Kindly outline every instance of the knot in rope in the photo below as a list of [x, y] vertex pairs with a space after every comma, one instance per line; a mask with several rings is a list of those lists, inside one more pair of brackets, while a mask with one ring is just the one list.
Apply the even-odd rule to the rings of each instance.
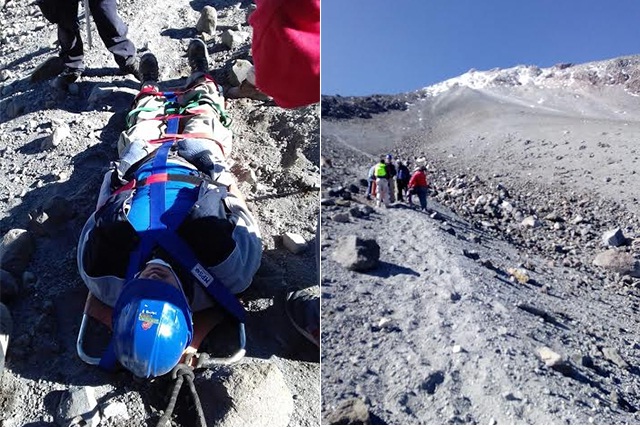
[[166, 427], [170, 426], [170, 422], [180, 390], [184, 381], [186, 380], [193, 400], [193, 405], [197, 413], [197, 425], [200, 427], [207, 427], [201, 403], [193, 382], [195, 376], [192, 368], [185, 364], [178, 364], [173, 369], [171, 373], [171, 378], [175, 381], [167, 407], [164, 413], [158, 422], [157, 427]]

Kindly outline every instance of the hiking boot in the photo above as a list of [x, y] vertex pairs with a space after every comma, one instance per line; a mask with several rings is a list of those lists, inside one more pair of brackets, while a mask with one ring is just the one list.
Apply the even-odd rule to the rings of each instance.
[[139, 62], [139, 66], [138, 70], [140, 75], [140, 79], [142, 86], [149, 85], [156, 85], [159, 79], [159, 68], [157, 58], [151, 53], [145, 53], [141, 58]]
[[143, 81], [142, 76], [140, 72], [139, 63], [138, 59], [135, 56], [130, 58], [124, 66], [120, 67], [119, 75], [133, 75], [137, 80]]
[[8, 309], [4, 304], [0, 303], [0, 378], [2, 377], [9, 340], [12, 332], [12, 320], [11, 315]]
[[52, 81], [51, 85], [56, 88], [62, 90], [67, 90], [71, 84], [76, 82], [80, 77], [83, 71], [79, 69], [73, 69], [66, 66], [61, 73]]
[[187, 50], [188, 62], [191, 69], [191, 74], [198, 72], [207, 73], [209, 69], [209, 65], [207, 48], [205, 44], [202, 40], [198, 39], [193, 39], [190, 43]]
[[319, 287], [315, 286], [290, 292], [287, 295], [285, 310], [294, 327], [307, 339], [319, 347], [320, 331], [319, 323], [320, 321], [320, 308]]

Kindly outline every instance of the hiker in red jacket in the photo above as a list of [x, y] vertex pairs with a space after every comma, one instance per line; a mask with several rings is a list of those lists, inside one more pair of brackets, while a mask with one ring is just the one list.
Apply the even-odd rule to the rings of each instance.
[[420, 204], [422, 210], [427, 211], [427, 191], [428, 185], [425, 173], [426, 169], [423, 165], [415, 169], [413, 174], [410, 179], [408, 186], [410, 192], [409, 201], [409, 205], [413, 206], [411, 199], [411, 195], [414, 194], [418, 196]]
[[252, 55], [254, 60], [256, 87], [273, 98], [277, 105], [284, 108], [294, 108], [315, 103], [320, 100], [320, 0], [256, 0], [257, 10], [248, 18], [253, 28]]

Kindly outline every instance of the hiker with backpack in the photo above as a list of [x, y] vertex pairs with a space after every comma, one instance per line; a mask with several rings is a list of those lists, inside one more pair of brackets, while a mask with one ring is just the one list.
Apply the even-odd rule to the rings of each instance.
[[423, 166], [419, 166], [415, 168], [415, 169], [413, 174], [410, 179], [408, 186], [410, 194], [409, 197], [409, 206], [413, 208], [413, 204], [411, 198], [412, 195], [417, 195], [419, 200], [421, 210], [427, 211], [427, 193], [428, 185], [426, 177], [426, 168]]
[[408, 186], [409, 181], [411, 176], [411, 174], [407, 166], [399, 159], [397, 162], [398, 167], [397, 168], [396, 184], [397, 190], [397, 200], [403, 202], [404, 200], [404, 193]]
[[[238, 321], [244, 347], [244, 309], [236, 295], [249, 286], [260, 264], [262, 251], [261, 236], [255, 219], [249, 210], [230, 172], [226, 161], [232, 149], [232, 133], [221, 89], [207, 73], [209, 68], [206, 44], [197, 39], [188, 44], [188, 61], [192, 72], [184, 89], [165, 92], [158, 90], [158, 62], [152, 53], [145, 54], [140, 61], [142, 87], [127, 118], [127, 129], [121, 133], [117, 146], [119, 159], [105, 175], [100, 191], [96, 210], [87, 221], [80, 235], [77, 254], [79, 272], [90, 292], [84, 314], [106, 322], [113, 332], [109, 347], [95, 363], [109, 370], [114, 369], [117, 362], [138, 377], [157, 377], [172, 371], [179, 363], [193, 361], [200, 343], [225, 314]], [[78, 354], [89, 363], [95, 362], [79, 349], [82, 341], [79, 335]], [[80, 336], [84, 330], [84, 317]]]
[[387, 166], [388, 165], [385, 157], [381, 156], [379, 162], [375, 166], [374, 174], [375, 178], [376, 190], [376, 206], [380, 207], [383, 203], [385, 207], [389, 207], [389, 182], [388, 175], [389, 177]]

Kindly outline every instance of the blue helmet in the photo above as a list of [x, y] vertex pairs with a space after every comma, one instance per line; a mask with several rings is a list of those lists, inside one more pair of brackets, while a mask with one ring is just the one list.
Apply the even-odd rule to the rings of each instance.
[[192, 315], [187, 300], [181, 290], [163, 281], [135, 278], [125, 284], [114, 308], [113, 317], [113, 344], [115, 354], [119, 362], [136, 376], [144, 378], [161, 376], [171, 371], [179, 362], [184, 351], [191, 342], [193, 332]]

